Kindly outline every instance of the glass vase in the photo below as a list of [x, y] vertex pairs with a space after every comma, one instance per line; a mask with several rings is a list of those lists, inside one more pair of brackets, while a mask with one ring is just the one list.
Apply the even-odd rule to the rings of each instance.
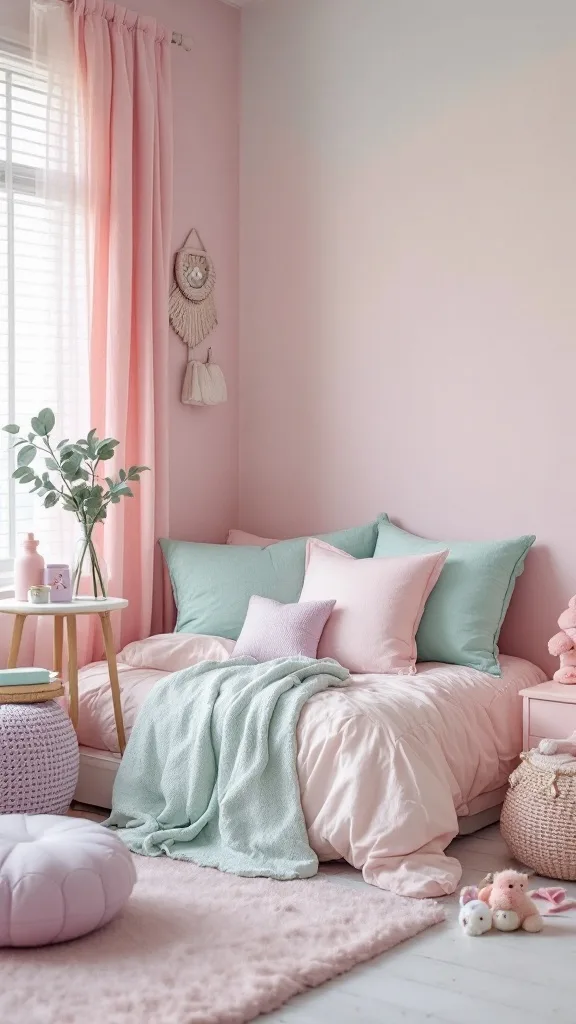
[[88, 583], [82, 587], [82, 595], [97, 598], [107, 598], [106, 579], [106, 574], [103, 561], [99, 557], [93, 539], [94, 526], [87, 526], [81, 525], [81, 535], [77, 543], [74, 555], [72, 585], [73, 597], [79, 597], [81, 585], [84, 580]]

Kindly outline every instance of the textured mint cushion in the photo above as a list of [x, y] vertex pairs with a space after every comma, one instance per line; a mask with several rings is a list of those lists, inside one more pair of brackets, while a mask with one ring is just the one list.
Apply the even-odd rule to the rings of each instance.
[[374, 557], [394, 557], [450, 549], [440, 577], [428, 599], [416, 637], [419, 661], [434, 661], [470, 666], [497, 676], [501, 675], [498, 659], [498, 638], [517, 578], [522, 573], [526, 556], [536, 537], [532, 535], [501, 541], [466, 542], [462, 541], [431, 541], [408, 533], [388, 521], [380, 521]]
[[[236, 640], [243, 626], [250, 599], [255, 594], [285, 603], [297, 602], [302, 588], [305, 568], [306, 537], [278, 542], [266, 547], [221, 545], [168, 540], [160, 541], [169, 572], [178, 613], [176, 631], [214, 635]], [[366, 525], [319, 536], [328, 543], [358, 558], [370, 558], [374, 553], [378, 529], [378, 520]]]

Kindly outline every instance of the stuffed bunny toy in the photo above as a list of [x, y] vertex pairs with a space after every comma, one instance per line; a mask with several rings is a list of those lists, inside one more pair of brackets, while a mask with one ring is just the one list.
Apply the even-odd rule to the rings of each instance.
[[570, 599], [568, 607], [560, 616], [558, 620], [560, 631], [551, 638], [548, 644], [549, 654], [560, 658], [560, 666], [554, 674], [553, 679], [558, 682], [568, 684], [576, 684], [576, 595]]
[[539, 742], [538, 749], [539, 753], [547, 755], [566, 754], [576, 757], [576, 732], [573, 732], [570, 736], [562, 740], [544, 739]]
[[536, 906], [527, 893], [528, 875], [510, 869], [495, 873], [491, 882], [480, 889], [478, 897], [490, 906], [492, 913], [493, 926], [500, 931], [513, 931], [521, 928], [528, 932], [540, 932], [543, 927], [543, 920]]
[[486, 903], [477, 898], [478, 891], [476, 886], [467, 886], [460, 891], [460, 905], [459, 922], [466, 935], [477, 937], [487, 932], [492, 928], [492, 911]]

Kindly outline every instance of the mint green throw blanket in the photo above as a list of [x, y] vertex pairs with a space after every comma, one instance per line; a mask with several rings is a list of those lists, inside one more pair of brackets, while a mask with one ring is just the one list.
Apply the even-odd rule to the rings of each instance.
[[166, 855], [245, 876], [265, 876], [281, 879], [306, 878], [317, 873], [318, 861], [308, 842], [296, 768], [296, 729], [302, 706], [314, 693], [346, 683], [349, 673], [334, 661], [300, 657], [257, 663], [245, 657], [221, 663], [207, 662], [171, 675], [154, 686], [140, 711], [115, 780], [112, 812], [106, 824], [118, 829], [118, 836], [135, 853], [151, 856]]

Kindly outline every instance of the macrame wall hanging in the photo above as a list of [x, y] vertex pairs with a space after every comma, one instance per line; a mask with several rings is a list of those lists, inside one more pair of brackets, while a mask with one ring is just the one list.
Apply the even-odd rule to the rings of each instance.
[[210, 373], [218, 372], [225, 387], [218, 389], [222, 396], [215, 401], [198, 402], [197, 372], [201, 364], [192, 358], [192, 351], [207, 337], [217, 324], [217, 315], [214, 297], [215, 269], [197, 230], [193, 228], [181, 249], [176, 253], [174, 267], [174, 279], [169, 298], [169, 315], [171, 326], [188, 347], [188, 362], [183, 384], [182, 402], [186, 404], [216, 404], [221, 401], [226, 401], [226, 391], [222, 371], [208, 359], [206, 366], [210, 365]]

